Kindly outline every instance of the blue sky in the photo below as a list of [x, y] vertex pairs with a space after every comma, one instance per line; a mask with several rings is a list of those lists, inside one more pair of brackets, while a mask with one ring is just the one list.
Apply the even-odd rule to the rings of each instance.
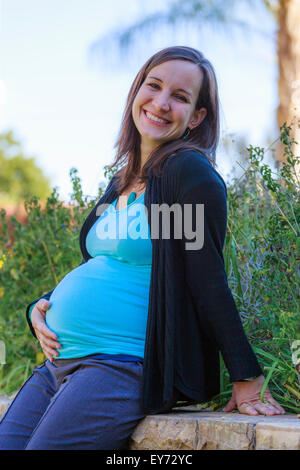
[[[27, 155], [35, 157], [38, 164], [58, 189], [62, 199], [68, 200], [71, 189], [69, 171], [71, 167], [76, 167], [82, 180], [84, 193], [95, 197], [99, 182], [104, 181], [103, 166], [112, 162], [114, 155], [114, 146], [129, 88], [137, 72], [148, 57], [160, 49], [172, 45], [186, 45], [198, 48], [214, 65], [218, 80], [221, 105], [221, 125], [223, 134], [244, 135], [248, 144], [267, 146], [270, 141], [277, 139], [275, 115], [277, 106], [277, 69], [275, 36], [276, 24], [257, 0], [255, 9], [241, 8], [240, 15], [266, 34], [251, 33], [245, 28], [236, 31], [230, 26], [222, 33], [212, 28], [178, 28], [176, 34], [167, 28], [163, 28], [147, 37], [139, 39], [127, 58], [118, 67], [102, 57], [97, 66], [88, 59], [89, 46], [100, 36], [143, 17], [147, 13], [157, 11], [167, 6], [167, 0], [116, 0], [112, 2], [101, 0], [0, 0], [0, 131], [14, 130], [17, 137], [22, 142]], [[217, 155], [218, 169], [227, 182], [233, 166], [237, 166], [238, 154], [224, 154], [221, 147]]]

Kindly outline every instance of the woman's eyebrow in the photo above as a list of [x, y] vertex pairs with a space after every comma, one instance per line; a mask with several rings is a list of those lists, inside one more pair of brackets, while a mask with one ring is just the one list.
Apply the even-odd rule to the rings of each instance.
[[[192, 94], [187, 91], [183, 89], [179, 88], [180, 89], [176, 89], [176, 91], [180, 91], [183, 92], [192, 97]], [[146, 78], [151, 78], [157, 80], [161, 82], [163, 82], [163, 80], [161, 80], [161, 79], [154, 76], [149, 76]]]

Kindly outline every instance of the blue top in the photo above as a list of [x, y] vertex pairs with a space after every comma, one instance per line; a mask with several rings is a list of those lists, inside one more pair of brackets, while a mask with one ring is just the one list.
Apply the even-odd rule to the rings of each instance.
[[53, 291], [50, 298], [50, 307], [46, 315], [47, 326], [57, 334], [62, 347], [59, 351], [58, 359], [76, 358], [92, 354], [127, 355], [143, 359], [148, 309], [148, 302], [151, 276], [152, 246], [149, 226], [145, 210], [143, 193], [134, 202], [119, 210], [115, 208], [117, 199], [104, 211], [91, 228], [87, 236], [86, 247], [92, 258], [66, 275]]

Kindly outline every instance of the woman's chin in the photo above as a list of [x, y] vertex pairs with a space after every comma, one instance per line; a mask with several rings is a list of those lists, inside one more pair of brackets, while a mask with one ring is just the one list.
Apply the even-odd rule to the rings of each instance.
[[144, 142], [150, 145], [156, 146], [161, 145], [168, 142], [169, 141], [174, 140], [174, 137], [166, 136], [161, 132], [154, 133], [144, 132], [142, 133], [141, 134], [142, 142]]

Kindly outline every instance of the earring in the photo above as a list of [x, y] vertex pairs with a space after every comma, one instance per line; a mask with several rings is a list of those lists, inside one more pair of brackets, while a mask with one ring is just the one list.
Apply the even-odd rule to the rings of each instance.
[[187, 139], [190, 134], [191, 131], [190, 128], [187, 128], [187, 129], [184, 135], [183, 136], [184, 141], [186, 139]]

